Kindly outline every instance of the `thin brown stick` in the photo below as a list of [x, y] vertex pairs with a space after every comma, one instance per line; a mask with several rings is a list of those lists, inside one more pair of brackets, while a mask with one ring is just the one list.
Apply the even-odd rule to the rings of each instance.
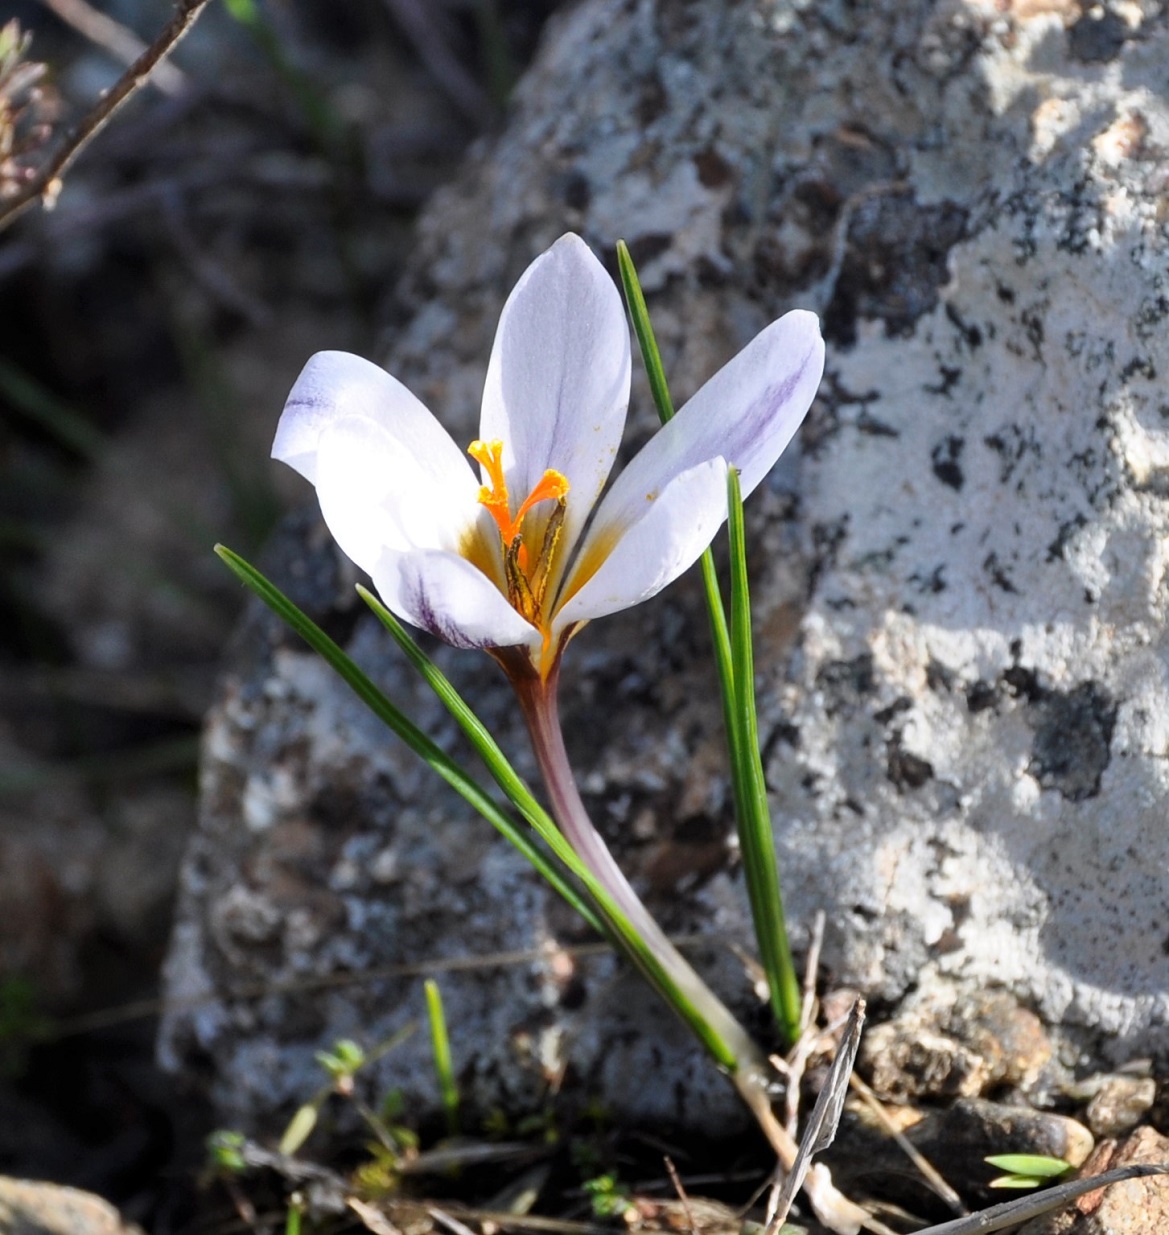
[[905, 1136], [891, 1119], [871, 1088], [865, 1081], [854, 1073], [850, 1078], [850, 1085], [884, 1129], [911, 1161], [932, 1191], [948, 1205], [952, 1211], [961, 1216], [968, 1213], [960, 1197], [936, 1169]]
[[151, 77], [157, 67], [187, 33], [210, 0], [178, 0], [174, 15], [161, 33], [67, 135], [49, 161], [19, 193], [0, 206], [0, 231], [40, 200], [47, 210], [53, 206], [61, 190], [63, 177], [76, 159], [119, 110]]
[[816, 998], [817, 976], [826, 922], [826, 916], [823, 910], [816, 910], [810, 935], [805, 971], [800, 1023], [801, 1033], [805, 1032], [814, 1022], [817, 1004]]
[[698, 1235], [697, 1229], [688, 1197], [679, 1177], [674, 1164], [669, 1156], [664, 1156], [664, 1163], [676, 1193], [682, 1206], [690, 1235]]
[[[147, 50], [147, 44], [132, 31], [106, 14], [96, 9], [85, 0], [40, 0], [44, 5], [84, 37], [107, 52], [124, 65], [129, 66]], [[185, 75], [176, 66], [164, 61], [157, 66], [151, 82], [163, 94], [174, 95], [184, 89]]]

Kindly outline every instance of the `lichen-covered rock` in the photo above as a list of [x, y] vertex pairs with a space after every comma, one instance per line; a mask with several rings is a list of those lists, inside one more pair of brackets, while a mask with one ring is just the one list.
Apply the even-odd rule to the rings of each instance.
[[[570, 227], [605, 252], [623, 235], [638, 261], [676, 396], [681, 400], [765, 323], [796, 304], [821, 311], [830, 346], [824, 390], [793, 452], [749, 508], [763, 746], [793, 929], [827, 911], [826, 959], [838, 978], [890, 1000], [940, 981], [962, 993], [1002, 985], [1090, 1049], [1127, 1056], [1169, 1042], [1169, 834], [1164, 825], [1169, 718], [1165, 623], [1169, 477], [1168, 17], [1153, 0], [1097, 11], [1073, 0], [840, 3], [587, 0], [552, 23], [503, 136], [477, 153], [425, 214], [411, 270], [388, 304], [390, 367], [469, 442], [496, 317], [508, 289], [531, 257]], [[188, 860], [171, 964], [163, 1059], [207, 1080], [226, 1115], [255, 1125], [312, 1088], [311, 1052], [343, 1033], [378, 1040], [421, 1009], [413, 978], [383, 973], [475, 953], [530, 949], [541, 958], [444, 977], [466, 1093], [479, 1105], [523, 1103], [549, 1082], [594, 1086], [621, 1117], [731, 1120], [733, 1097], [654, 1003], [608, 962], [573, 963], [556, 950], [573, 928], [512, 857], [375, 727], [324, 670], [269, 624], [256, 622], [209, 722], [202, 829]], [[587, 629], [571, 647], [563, 688], [571, 748], [601, 826], [669, 929], [711, 935], [704, 967], [747, 1015], [753, 996], [724, 939], [748, 942], [700, 597], [686, 581], [649, 606]], [[450, 728], [337, 582], [335, 559], [303, 530], [284, 566], [324, 577], [313, 603], [427, 727], [450, 741]], [[523, 732], [490, 665], [448, 654], [442, 662], [514, 753], [524, 751]], [[431, 1101], [424, 1042], [385, 1058], [379, 1080]], [[640, 442], [655, 420], [642, 391], [629, 435]]]

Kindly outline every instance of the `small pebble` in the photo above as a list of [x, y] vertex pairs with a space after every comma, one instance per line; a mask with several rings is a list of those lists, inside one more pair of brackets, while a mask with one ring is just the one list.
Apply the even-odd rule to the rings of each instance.
[[1118, 1137], [1129, 1132], [1139, 1124], [1152, 1108], [1156, 1095], [1156, 1083], [1151, 1077], [1133, 1077], [1120, 1075], [1108, 1079], [1089, 1103], [1086, 1112], [1087, 1123], [1097, 1138]]

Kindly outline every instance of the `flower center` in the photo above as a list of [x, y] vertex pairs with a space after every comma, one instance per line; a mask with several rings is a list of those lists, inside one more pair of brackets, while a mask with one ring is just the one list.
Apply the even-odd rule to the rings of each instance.
[[[476, 439], [468, 448], [468, 454], [482, 465], [491, 483], [481, 486], [478, 500], [489, 512], [499, 529], [509, 601], [533, 625], [539, 626], [549, 574], [565, 515], [569, 482], [563, 474], [552, 469], [547, 469], [512, 517], [510, 499], [502, 464], [503, 441], [496, 439], [488, 442]], [[552, 500], [558, 504], [548, 518], [534, 564], [523, 536], [523, 521], [536, 504]]]

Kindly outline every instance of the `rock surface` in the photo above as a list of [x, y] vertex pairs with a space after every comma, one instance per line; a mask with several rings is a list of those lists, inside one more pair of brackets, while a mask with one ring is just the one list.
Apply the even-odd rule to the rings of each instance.
[[[819, 908], [829, 916], [825, 957], [837, 979], [889, 1000], [940, 983], [964, 996], [1002, 986], [1094, 1055], [1121, 1058], [1169, 1044], [1169, 835], [1164, 826], [1169, 718], [1165, 623], [1169, 477], [1168, 335], [1169, 17], [1153, 0], [1097, 11], [1072, 0], [839, 3], [587, 0], [552, 23], [503, 136], [477, 153], [425, 214], [412, 267], [388, 304], [389, 367], [469, 442], [494, 325], [505, 294], [531, 257], [570, 227], [605, 254], [624, 235], [638, 262], [679, 402], [769, 320], [797, 304], [821, 312], [830, 346], [827, 376], [800, 443], [749, 505], [763, 745], [795, 937]], [[296, 641], [257, 617], [243, 639], [207, 728], [201, 828], [188, 858], [171, 955], [162, 1059], [210, 1088], [226, 1120], [263, 1127], [316, 1086], [311, 1053], [342, 1034], [378, 1041], [421, 1011], [416, 979], [395, 972], [467, 955], [530, 949], [533, 958], [443, 978], [467, 1100], [516, 1109], [548, 1085], [580, 1081], [625, 1119], [733, 1122], [734, 1097], [654, 1002], [608, 960], [574, 962], [557, 949], [575, 929], [508, 851], [395, 746]], [[562, 689], [570, 749], [599, 822], [668, 929], [711, 935], [700, 963], [749, 1016], [751, 989], [724, 941], [750, 939], [736, 864], [701, 600], [688, 580], [656, 602], [585, 631], [573, 645]], [[272, 566], [428, 730], [451, 742], [450, 727], [356, 608], [346, 570], [308, 520], [278, 548]], [[440, 660], [526, 771], [522, 729], [490, 664], [445, 652]], [[378, 1080], [433, 1104], [427, 1049], [421, 1035], [381, 1062]], [[630, 420], [632, 445], [653, 429], [643, 389]]]
[[21, 1180], [0, 1176], [0, 1231], [7, 1235], [143, 1235], [138, 1225], [125, 1222], [110, 1203], [90, 1193], [73, 1188], [37, 1181]]
[[[1004, 1194], [990, 1184], [1004, 1172], [984, 1161], [989, 1156], [1003, 1154], [1031, 1154], [1059, 1158], [1079, 1168], [1089, 1158], [1094, 1146], [1092, 1134], [1074, 1119], [1052, 1113], [980, 1099], [962, 1098], [943, 1109], [912, 1112], [899, 1107], [908, 1141], [970, 1207], [978, 1209], [1002, 1202]], [[938, 1201], [903, 1149], [885, 1131], [857, 1120], [854, 1110], [824, 1160], [831, 1165], [833, 1177], [851, 1195], [876, 1193], [893, 1200], [915, 1215], [927, 1214]]]
[[[1018, 1235], [1157, 1235], [1169, 1228], [1169, 1188], [1164, 1177], [1151, 1177], [1120, 1182], [1101, 1191], [1087, 1194], [1065, 1210], [1036, 1219], [1021, 1229]], [[1122, 1143], [1102, 1146], [1090, 1173], [1137, 1164], [1164, 1164], [1169, 1162], [1169, 1138], [1146, 1126], [1138, 1130]]]

